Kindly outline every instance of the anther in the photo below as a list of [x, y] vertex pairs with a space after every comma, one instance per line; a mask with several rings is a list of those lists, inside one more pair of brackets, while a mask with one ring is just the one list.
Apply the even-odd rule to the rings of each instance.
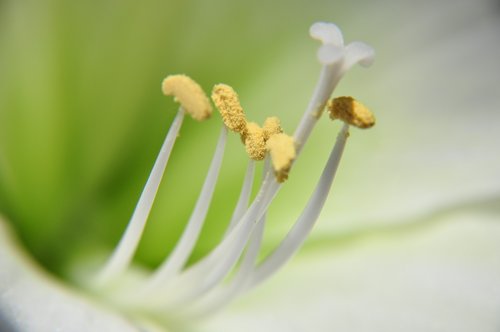
[[296, 156], [295, 142], [292, 137], [282, 133], [280, 133], [270, 137], [268, 141], [266, 142], [267, 148], [270, 154], [273, 167], [276, 177], [277, 181], [281, 183], [287, 179], [292, 163]]
[[263, 125], [264, 135], [264, 140], [266, 141], [273, 135], [284, 132], [281, 126], [280, 121], [278, 117], [268, 117], [265, 121]]
[[180, 75], [170, 75], [165, 78], [162, 83], [162, 91], [166, 96], [175, 96], [175, 101], [180, 103], [183, 109], [192, 116], [193, 119], [200, 121], [207, 119], [212, 114], [212, 108], [208, 98], [198, 83], [197, 83], [186, 75], [178, 74]]
[[211, 97], [214, 103], [219, 110], [222, 117], [223, 121], [227, 128], [242, 135], [242, 137], [246, 137], [247, 121], [243, 109], [241, 106], [238, 95], [230, 86], [223, 84], [216, 84], [213, 89]]
[[356, 100], [352, 97], [338, 97], [328, 102], [327, 108], [330, 113], [330, 117], [332, 120], [339, 119], [350, 125], [365, 129], [372, 127], [375, 123], [375, 118], [372, 112], [365, 106]]
[[253, 122], [246, 123], [245, 148], [250, 158], [254, 160], [264, 160], [266, 153], [266, 144], [264, 130], [257, 124]]

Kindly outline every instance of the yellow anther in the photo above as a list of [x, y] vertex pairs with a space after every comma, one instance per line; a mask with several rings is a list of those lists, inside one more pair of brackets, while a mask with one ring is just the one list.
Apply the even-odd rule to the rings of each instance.
[[327, 106], [331, 119], [339, 119], [351, 125], [355, 126], [359, 128], [368, 128], [372, 127], [375, 123], [375, 118], [372, 112], [366, 107], [362, 104], [351, 97], [339, 97], [329, 101]]
[[257, 124], [252, 122], [248, 122], [246, 126], [246, 134], [244, 138], [245, 147], [248, 154], [251, 159], [256, 160], [264, 160], [266, 153], [266, 143], [264, 137], [264, 130]]
[[174, 96], [176, 102], [179, 102], [184, 110], [191, 115], [193, 119], [200, 121], [210, 117], [212, 109], [208, 98], [199, 85], [192, 79], [185, 75], [170, 75], [163, 80], [162, 87], [162, 92], [168, 96]]
[[288, 174], [290, 170], [292, 163], [296, 156], [296, 152], [295, 145], [293, 138], [283, 133], [272, 135], [266, 143], [268, 149], [270, 153], [272, 163], [275, 174], [278, 182], [282, 183], [288, 178]]
[[237, 94], [230, 86], [223, 84], [216, 84], [213, 89], [211, 97], [214, 103], [220, 111], [223, 121], [227, 128], [231, 130], [240, 133], [244, 138], [246, 134], [247, 122], [243, 109], [240, 104], [239, 98]]
[[266, 142], [272, 135], [273, 135], [284, 132], [283, 131], [281, 127], [279, 118], [275, 117], [270, 117], [265, 120], [263, 127], [264, 133], [264, 138]]

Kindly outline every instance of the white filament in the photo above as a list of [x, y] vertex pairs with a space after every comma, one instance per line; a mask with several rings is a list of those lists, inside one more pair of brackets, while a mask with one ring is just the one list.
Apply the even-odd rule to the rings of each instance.
[[211, 164], [201, 191], [194, 209], [183, 233], [179, 241], [173, 251], [165, 260], [153, 275], [150, 280], [146, 288], [151, 289], [156, 285], [167, 283], [170, 278], [181, 270], [189, 257], [199, 237], [200, 232], [204, 223], [213, 194], [220, 170], [224, 153], [227, 135], [227, 129], [223, 125]]
[[[198, 301], [189, 310], [191, 315], [204, 316], [211, 313], [227, 303], [237, 295], [245, 286], [249, 276], [254, 269], [261, 246], [266, 218], [266, 214], [264, 214], [257, 223], [250, 237], [245, 254], [242, 259], [240, 266], [229, 285], [220, 285], [214, 288]], [[270, 160], [268, 156], [265, 161], [263, 172], [262, 183], [264, 180], [270, 170]]]
[[244, 290], [248, 288], [246, 286], [252, 272], [255, 267], [255, 263], [261, 246], [266, 216], [264, 214], [261, 218], [253, 231], [244, 257], [240, 267], [233, 278], [228, 285], [220, 285], [212, 290], [207, 294], [196, 302], [190, 307], [187, 310], [191, 316], [199, 317], [208, 315], [218, 310], [231, 301]]
[[330, 65], [324, 65], [321, 70], [319, 79], [307, 108], [294, 134], [294, 139], [297, 146], [297, 158], [300, 153], [322, 112], [328, 100], [341, 77], [340, 72], [341, 64], [332, 64]]
[[98, 274], [96, 281], [97, 285], [102, 285], [109, 282], [122, 273], [128, 266], [136, 250], [155, 197], [174, 144], [177, 137], [183, 121], [185, 113], [181, 106], [167, 134], [158, 156], [127, 227], [125, 232], [119, 242], [112, 255], [106, 264]]
[[300, 216], [290, 231], [285, 238], [273, 253], [268, 257], [264, 261], [251, 275], [247, 284], [247, 288], [253, 287], [270, 276], [288, 261], [304, 242], [312, 229], [323, 207], [329, 192], [347, 141], [349, 126], [346, 123], [338, 135], [336, 142], [314, 192]]
[[255, 268], [254, 265], [260, 246], [263, 228], [263, 223], [259, 223], [250, 240], [248, 250], [241, 265], [240, 269], [230, 284], [220, 288], [209, 294], [193, 305], [191, 309], [192, 314], [199, 316], [206, 315], [216, 310], [225, 305], [235, 298], [240, 293], [254, 287], [272, 275], [294, 255], [304, 242], [312, 229], [321, 211], [329, 192], [344, 150], [348, 135], [349, 126], [345, 124], [337, 137], [336, 142], [314, 191], [314, 192], [300, 216], [295, 223], [290, 231], [274, 252], [267, 257], [262, 264]]
[[158, 300], [167, 308], [171, 309], [189, 302], [199, 297], [207, 292], [213, 287], [217, 285], [230, 271], [241, 255], [256, 223], [266, 211], [280, 186], [275, 180], [273, 174], [269, 173], [259, 193], [249, 208], [241, 219], [235, 226], [229, 235], [223, 239], [215, 249], [205, 258], [182, 273], [171, 283], [164, 288], [157, 289], [157, 293], [159, 297], [166, 296]]
[[254, 178], [255, 168], [255, 161], [250, 158], [247, 168], [243, 184], [237, 204], [235, 208], [225, 236], [227, 236], [241, 218], [245, 212], [248, 207]]

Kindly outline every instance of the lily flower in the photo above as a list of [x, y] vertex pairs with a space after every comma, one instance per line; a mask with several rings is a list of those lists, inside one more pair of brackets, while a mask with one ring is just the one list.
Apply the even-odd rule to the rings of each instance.
[[[68, 115], [52, 101], [81, 100], [93, 86], [73, 82], [75, 86], [53, 88], [35, 80], [45, 75], [30, 69], [44, 69], [28, 61], [26, 71], [17, 72], [1, 62], [7, 73], [22, 74], [5, 86], [1, 100], [3, 110], [29, 110], [39, 103], [57, 106], [44, 114], [53, 117], [29, 118], [28, 127], [20, 126], [26, 114], [3, 111], [0, 162], [0, 210], [5, 216], [0, 224], [0, 331], [330, 331], [441, 331], [498, 330], [500, 279], [497, 172], [500, 160], [496, 151], [498, 111], [496, 60], [498, 25], [496, 14], [475, 3], [445, 1], [435, 6], [431, 17], [427, 7], [413, 8], [412, 16], [385, 11], [361, 23], [358, 30], [389, 17], [407, 39], [390, 48], [390, 34], [377, 41], [378, 65], [368, 71], [351, 71], [334, 92], [334, 97], [355, 93], [375, 107], [379, 121], [370, 132], [353, 131], [329, 200], [327, 194], [341, 156], [350, 125], [370, 116], [355, 100], [343, 96], [328, 103], [331, 118], [356, 118], [340, 128], [320, 114], [340, 79], [354, 63], [369, 64], [373, 53], [367, 45], [355, 42], [344, 46], [341, 33], [334, 25], [321, 23], [312, 26], [311, 35], [323, 43], [317, 55], [322, 67], [318, 85], [302, 119], [294, 111], [298, 99], [309, 93], [302, 79], [291, 80], [292, 72], [303, 64], [276, 61], [263, 78], [255, 78], [252, 101], [241, 92], [241, 104], [246, 108], [244, 126], [232, 126], [225, 120], [218, 140], [213, 135], [217, 116], [200, 124], [183, 117], [190, 110], [178, 83], [163, 85], [163, 93], [174, 96], [181, 103], [136, 209], [132, 210], [153, 160], [137, 161], [157, 149], [140, 143], [161, 140], [160, 135], [120, 145], [117, 137], [132, 132], [116, 123], [126, 123], [136, 131], [148, 135], [165, 123], [153, 119], [148, 127], [134, 128], [135, 120], [126, 103], [116, 102], [97, 107], [97, 103], [121, 99], [102, 94], [88, 116], [76, 105], [75, 114]], [[250, 160], [247, 164], [222, 164], [223, 150], [254, 152], [264, 146], [264, 152], [249, 155], [265, 161]], [[11, 30], [23, 31], [19, 18], [26, 4], [6, 4]], [[197, 202], [180, 203], [185, 192], [198, 191], [196, 184], [203, 182], [205, 160], [212, 160]], [[259, 118], [254, 108], [276, 113], [281, 119], [280, 130]], [[298, 44], [285, 50], [290, 60], [300, 59], [313, 48]], [[422, 30], [440, 27], [446, 14], [452, 17], [435, 39], [423, 37]], [[16, 46], [10, 52], [35, 62], [30, 54], [17, 51], [25, 45], [3, 38], [5, 45]], [[135, 164], [141, 173], [118, 174], [112, 165]], [[109, 118], [101, 109], [113, 106], [125, 110], [122, 119]], [[145, 76], [117, 79], [120, 87], [145, 83]], [[44, 155], [58, 149], [71, 152], [66, 159], [47, 159]], [[214, 91], [212, 97], [221, 114], [225, 104], [215, 101], [236, 95]], [[195, 166], [175, 179], [169, 171], [187, 163]], [[398, 50], [401, 61], [389, 64], [387, 49]], [[26, 143], [34, 143], [39, 155], [25, 156]], [[90, 135], [77, 131], [86, 122], [96, 129]], [[318, 62], [304, 60], [306, 69], [318, 73]], [[34, 262], [32, 254], [58, 277], [51, 276]], [[333, 142], [332, 127], [341, 133], [327, 161]], [[112, 149], [120, 146], [122, 155], [113, 160]], [[68, 11], [85, 9], [85, 5], [68, 5]], [[201, 85], [217, 84], [209, 74]], [[153, 107], [165, 114], [164, 100]], [[36, 59], [54, 59], [43, 51]], [[309, 234], [305, 248], [292, 258]], [[417, 43], [431, 40], [435, 44], [416, 47]], [[259, 169], [265, 179], [252, 179]], [[108, 127], [115, 128], [112, 135], [103, 135]], [[30, 251], [21, 247], [16, 232]], [[160, 179], [168, 160], [166, 179]], [[14, 59], [6, 50], [1, 58]], [[289, 132], [299, 123], [293, 136], [280, 131]], [[186, 226], [184, 233], [175, 230], [179, 225]], [[140, 93], [126, 97], [141, 100]], [[397, 25], [414, 16], [415, 21]], [[68, 121], [58, 122], [62, 113]], [[173, 187], [174, 195], [164, 192]], [[49, 140], [37, 141], [39, 135]]]

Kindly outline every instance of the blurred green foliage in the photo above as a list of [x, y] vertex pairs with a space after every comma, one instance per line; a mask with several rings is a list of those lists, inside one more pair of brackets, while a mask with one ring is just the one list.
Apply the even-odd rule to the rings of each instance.
[[[330, 1], [301, 2], [277, 1], [117, 1], [11, 0], [0, 3], [0, 212], [10, 220], [30, 251], [44, 265], [58, 274], [73, 255], [111, 249], [118, 240], [131, 214], [176, 109], [173, 101], [161, 95], [159, 87], [162, 78], [171, 73], [185, 73], [193, 77], [209, 92], [213, 84], [223, 82], [233, 85], [240, 92], [244, 105], [251, 105], [251, 93], [266, 96], [268, 106], [249, 110], [249, 116], [260, 122], [268, 115], [284, 116], [287, 112], [274, 104], [273, 91], [259, 91], [259, 77], [266, 77], [272, 65], [283, 61], [284, 51], [292, 45], [304, 45], [312, 71], [305, 73], [300, 64], [285, 64], [305, 76], [295, 76], [296, 86], [304, 86], [304, 92], [289, 91], [298, 98], [288, 103], [300, 105], [298, 114], [283, 122], [290, 132], [307, 100], [316, 76], [315, 45], [307, 36], [308, 26], [315, 20], [339, 20]], [[191, 211], [211, 158], [220, 124], [217, 116], [207, 123], [196, 123], [190, 119], [185, 122], [138, 253], [138, 260], [155, 266], [172, 247]], [[233, 137], [230, 142], [221, 178], [207, 224], [195, 253], [196, 258], [217, 242], [226, 224], [240, 187], [246, 158], [237, 138]]]

